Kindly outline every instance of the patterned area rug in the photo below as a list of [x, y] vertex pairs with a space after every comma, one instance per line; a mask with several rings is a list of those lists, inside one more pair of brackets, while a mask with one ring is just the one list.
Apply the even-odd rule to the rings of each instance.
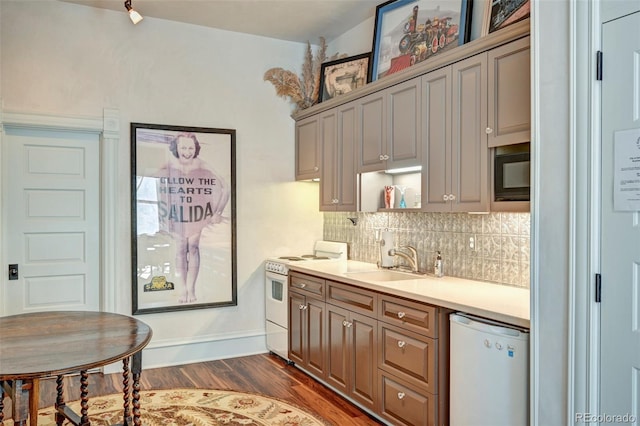
[[[264, 425], [301, 426], [328, 426], [328, 422], [288, 403], [270, 397], [254, 394], [220, 390], [188, 389], [171, 389], [173, 390], [140, 391], [141, 424], [147, 426], [161, 425], [166, 426], [191, 425], [203, 426], [216, 425]], [[98, 426], [122, 423], [123, 399], [121, 394], [89, 398], [89, 416], [92, 425]], [[38, 426], [55, 426], [54, 411], [53, 407], [40, 410], [38, 422]], [[76, 413], [80, 412], [79, 401], [68, 404]], [[13, 426], [13, 422], [9, 420], [4, 422], [5, 426]]]

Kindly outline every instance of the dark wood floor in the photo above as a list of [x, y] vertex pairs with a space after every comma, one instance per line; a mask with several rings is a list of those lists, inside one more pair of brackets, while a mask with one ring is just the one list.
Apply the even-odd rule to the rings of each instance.
[[[261, 354], [250, 356], [171, 367], [143, 370], [141, 381], [141, 390], [158, 389], [187, 388], [224, 389], [258, 393], [282, 399], [319, 415], [335, 425], [376, 425], [381, 424], [364, 412], [323, 385], [312, 379], [294, 366], [286, 365], [285, 361], [276, 355]], [[122, 378], [120, 374], [103, 375], [96, 373], [89, 376], [89, 397], [120, 392], [122, 388]], [[55, 380], [48, 379], [41, 382], [41, 390], [40, 407], [52, 406], [55, 399]], [[65, 399], [69, 401], [80, 399], [80, 381], [78, 376], [65, 378]]]

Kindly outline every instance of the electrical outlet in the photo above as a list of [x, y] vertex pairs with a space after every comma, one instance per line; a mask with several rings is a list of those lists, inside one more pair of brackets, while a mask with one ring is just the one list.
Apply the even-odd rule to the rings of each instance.
[[476, 241], [475, 236], [471, 236], [470, 238], [469, 236], [469, 249], [473, 251], [475, 251], [475, 247]]

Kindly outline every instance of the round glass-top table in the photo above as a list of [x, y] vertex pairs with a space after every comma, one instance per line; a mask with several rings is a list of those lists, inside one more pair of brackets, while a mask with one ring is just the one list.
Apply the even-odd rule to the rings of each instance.
[[[39, 395], [39, 380], [53, 375], [57, 379], [56, 421], [60, 426], [66, 418], [74, 425], [89, 425], [88, 414], [88, 370], [107, 365], [119, 361], [123, 362], [124, 425], [140, 425], [139, 384], [141, 369], [141, 350], [151, 341], [152, 331], [148, 325], [132, 317], [113, 313], [77, 311], [57, 311], [22, 314], [0, 318], [0, 394], [4, 391], [11, 399], [14, 424], [22, 426], [37, 426], [37, 418]], [[66, 406], [63, 394], [63, 375], [80, 372], [81, 411], [79, 415]], [[0, 395], [0, 423], [3, 421], [2, 400]], [[132, 375], [132, 388], [129, 387], [129, 371]]]

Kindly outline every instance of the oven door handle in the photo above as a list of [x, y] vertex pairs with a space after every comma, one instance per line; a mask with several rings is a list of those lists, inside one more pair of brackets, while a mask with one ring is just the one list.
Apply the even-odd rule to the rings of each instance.
[[285, 285], [288, 284], [288, 275], [286, 275], [275, 273], [267, 270], [266, 274], [266, 278], [270, 280], [278, 281], [282, 281]]

